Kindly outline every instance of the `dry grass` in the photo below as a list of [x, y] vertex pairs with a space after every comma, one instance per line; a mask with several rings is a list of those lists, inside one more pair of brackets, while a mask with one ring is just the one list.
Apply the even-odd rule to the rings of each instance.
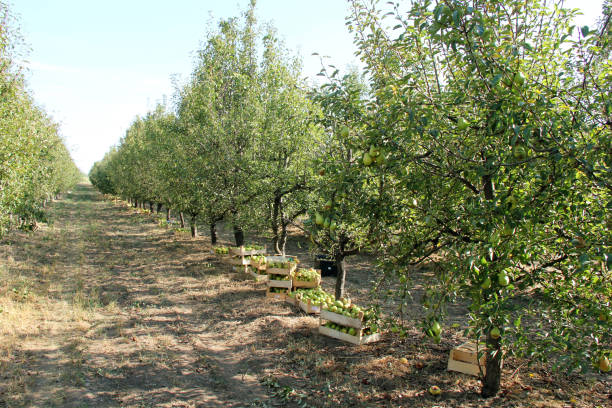
[[[427, 343], [416, 329], [405, 341], [388, 337], [380, 343], [356, 347], [319, 336], [316, 332], [318, 320], [287, 304], [266, 300], [262, 283], [246, 282], [211, 255], [207, 238], [190, 239], [189, 234], [165, 228], [154, 215], [129, 208], [122, 202], [105, 201], [88, 186], [82, 185], [71, 195], [51, 206], [51, 223], [35, 233], [13, 233], [0, 244], [0, 406], [86, 407], [237, 407], [296, 406], [300, 403], [323, 408], [340, 405], [357, 407], [460, 406], [475, 407], [498, 406], [584, 407], [609, 406], [609, 376], [590, 379], [554, 376], [543, 367], [511, 375], [519, 363], [508, 361], [501, 395], [486, 402], [477, 396], [478, 382], [470, 377], [445, 371], [447, 353], [459, 339], [460, 329], [438, 346]], [[351, 297], [361, 303], [367, 302], [371, 263], [367, 257], [352, 259], [348, 288]], [[298, 239], [293, 239], [287, 251], [308, 262], [306, 246]], [[434, 399], [424, 391], [433, 383], [444, 389], [442, 396]], [[221, 229], [221, 240], [228, 243], [231, 231]], [[332, 288], [333, 278], [324, 278], [324, 287]], [[459, 307], [452, 318], [460, 322], [462, 312]]]

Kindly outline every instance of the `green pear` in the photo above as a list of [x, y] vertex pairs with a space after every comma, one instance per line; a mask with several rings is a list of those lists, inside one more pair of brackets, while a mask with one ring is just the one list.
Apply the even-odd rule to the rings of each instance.
[[457, 126], [458, 130], [463, 131], [467, 129], [469, 125], [469, 123], [463, 118], [459, 118], [459, 119], [457, 122]]
[[499, 339], [501, 337], [501, 333], [499, 329], [500, 328], [494, 327], [490, 332], [490, 334], [491, 338], [495, 339]]
[[610, 372], [611, 368], [611, 366], [610, 362], [608, 358], [604, 356], [602, 356], [599, 360], [599, 369], [603, 372], [608, 373], [606, 372]]
[[436, 321], [435, 320], [431, 327], [431, 332], [433, 333], [434, 337], [438, 337], [439, 336], [441, 332], [441, 328], [440, 324]]
[[498, 275], [498, 281], [499, 285], [503, 287], [507, 286], [510, 282], [510, 279], [506, 273], [507, 272], [500, 272]]
[[375, 158], [379, 155], [380, 151], [375, 145], [371, 145], [370, 148], [369, 153], [371, 157]]
[[347, 138], [349, 135], [349, 128], [345, 125], [343, 125], [340, 130], [340, 136], [343, 138]]
[[514, 83], [518, 86], [520, 87], [524, 85], [525, 79], [521, 73], [520, 72], [516, 72], [514, 76]]

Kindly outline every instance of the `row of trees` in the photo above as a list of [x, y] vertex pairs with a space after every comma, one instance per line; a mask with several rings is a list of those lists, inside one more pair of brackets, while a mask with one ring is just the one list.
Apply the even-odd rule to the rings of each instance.
[[233, 225], [237, 245], [244, 243], [244, 230], [267, 229], [273, 233], [275, 250], [282, 253], [286, 242], [288, 224], [304, 213], [312, 168], [310, 164], [321, 150], [323, 134], [314, 122], [318, 115], [316, 106], [308, 97], [308, 90], [300, 75], [300, 62], [291, 56], [279, 41], [273, 28], [258, 26], [254, 19], [254, 3], [243, 18], [222, 21], [215, 31], [209, 33], [189, 83], [178, 92], [176, 112], [170, 112], [162, 106], [132, 124], [118, 147], [110, 151], [101, 162], [95, 164], [90, 174], [91, 182], [104, 192], [116, 194], [133, 199], [135, 205], [142, 202], [157, 203], [189, 216], [193, 235], [197, 233], [196, 220], [203, 220], [210, 228], [212, 241], [216, 243], [216, 224], [223, 219]]
[[[382, 274], [375, 287], [389, 289], [401, 312], [412, 292], [411, 274], [425, 267], [434, 272], [423, 299], [422, 330], [438, 342], [447, 305], [459, 299], [469, 299], [468, 334], [488, 355], [482, 395], [493, 396], [499, 391], [502, 356], [517, 355], [536, 361], [557, 353], [559, 365], [588, 371], [595, 362], [605, 372], [611, 352], [611, 208], [612, 65], [610, 61], [610, 13], [607, 2], [598, 30], [571, 25], [575, 12], [538, 0], [421, 0], [381, 6], [375, 1], [351, 0], [347, 25], [353, 34], [366, 72], [340, 77], [335, 67], [322, 70], [327, 83], [309, 91], [299, 80], [299, 69], [286, 55], [269, 29], [261, 39], [264, 51], [260, 61], [252, 3], [241, 27], [236, 20], [224, 21], [207, 39], [190, 84], [180, 91], [175, 114], [161, 108], [134, 123], [117, 149], [112, 150], [92, 171], [92, 181], [102, 190], [138, 200], [157, 202], [206, 219], [212, 228], [222, 218], [234, 225], [237, 246], [242, 243], [242, 230], [271, 228], [279, 252], [288, 223], [304, 228], [315, 246], [334, 255], [339, 271], [335, 295], [344, 295], [345, 257], [365, 251], [376, 254]], [[302, 214], [309, 214], [304, 222], [293, 222]], [[404, 334], [406, 328], [396, 325], [393, 330]]]
[[10, 227], [34, 228], [37, 221], [44, 219], [44, 207], [47, 200], [69, 189], [83, 177], [76, 167], [59, 133], [58, 125], [40, 108], [34, 102], [26, 88], [18, 60], [19, 43], [20, 39], [13, 19], [7, 6], [0, 1], [0, 238]]

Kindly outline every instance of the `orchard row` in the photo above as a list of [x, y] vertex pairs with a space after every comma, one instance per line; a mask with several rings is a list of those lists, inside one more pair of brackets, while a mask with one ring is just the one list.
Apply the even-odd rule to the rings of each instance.
[[13, 226], [28, 229], [35, 228], [37, 221], [44, 219], [44, 207], [47, 200], [68, 190], [78, 182], [82, 176], [72, 160], [68, 151], [58, 132], [58, 126], [41, 108], [36, 105], [28, 91], [21, 72], [23, 68], [19, 64], [15, 55], [18, 39], [10, 11], [4, 3], [0, 1], [0, 237]]
[[401, 315], [410, 304], [415, 274], [427, 270], [429, 278], [422, 299], [422, 318], [415, 323], [436, 342], [444, 335], [443, 323], [447, 305], [460, 299], [469, 301], [466, 336], [486, 342], [487, 358], [482, 394], [489, 397], [499, 391], [502, 356], [515, 355], [536, 361], [558, 356], [554, 363], [565, 369], [594, 370], [611, 354], [611, 211], [612, 80], [610, 12], [606, 9], [597, 28], [573, 27], [574, 11], [548, 8], [539, 0], [463, 0], [436, 2], [421, 0], [375, 7], [366, 0], [351, 0], [347, 26], [354, 36], [364, 71], [341, 75], [333, 66], [323, 68], [324, 85], [313, 87], [300, 80], [299, 63], [281, 46], [273, 30], [260, 30], [250, 8], [241, 19], [224, 20], [207, 34], [190, 82], [178, 92], [175, 109], [161, 107], [134, 122], [120, 143], [90, 172], [91, 181], [102, 191], [134, 200], [158, 203], [210, 224], [213, 243], [216, 223], [222, 220], [234, 226], [237, 246], [243, 244], [243, 231], [270, 231], [275, 251], [282, 254], [289, 224], [302, 229], [317, 250], [331, 254], [339, 270], [335, 297], [343, 297], [346, 257], [363, 252], [376, 255], [380, 277], [371, 284], [383, 301], [393, 302]]

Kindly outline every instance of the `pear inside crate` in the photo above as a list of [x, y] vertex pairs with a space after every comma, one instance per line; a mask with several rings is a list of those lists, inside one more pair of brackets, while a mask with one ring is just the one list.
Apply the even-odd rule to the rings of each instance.
[[356, 305], [351, 304], [350, 300], [346, 299], [339, 299], [330, 304], [326, 304], [321, 311], [320, 316], [320, 320], [319, 333], [331, 337], [357, 345], [369, 343], [377, 341], [381, 338], [379, 326], [380, 320], [377, 313], [372, 309], [363, 309]]
[[266, 257], [266, 269], [269, 274], [274, 274], [291, 275], [295, 271], [297, 267], [298, 261], [297, 257], [291, 256], [278, 256], [270, 256]]

